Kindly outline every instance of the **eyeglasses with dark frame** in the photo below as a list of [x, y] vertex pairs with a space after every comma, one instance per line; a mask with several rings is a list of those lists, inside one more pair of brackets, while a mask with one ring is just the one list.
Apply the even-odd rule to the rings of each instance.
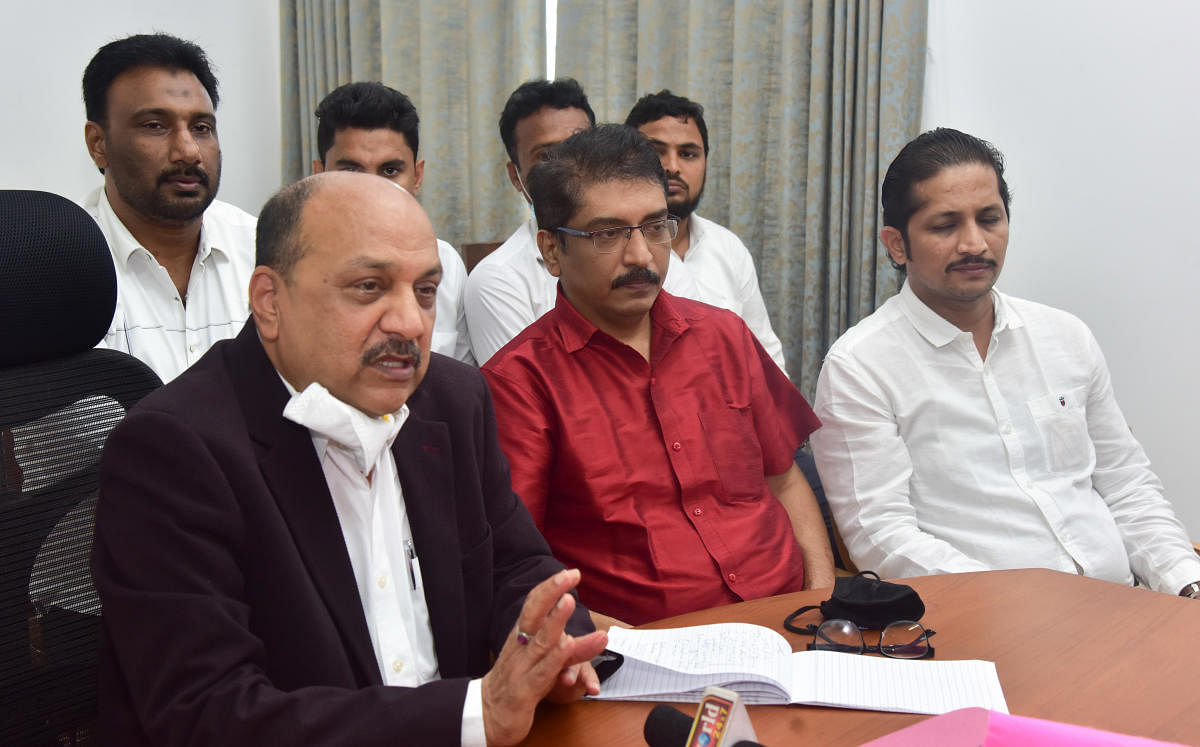
[[591, 231], [583, 231], [567, 227], [557, 227], [556, 231], [573, 236], [591, 238], [596, 251], [600, 253], [611, 253], [624, 249], [631, 237], [634, 229], [640, 230], [648, 244], [668, 244], [677, 236], [678, 220], [670, 215], [664, 218], [652, 220], [639, 225], [610, 227]]
[[907, 659], [921, 659], [934, 657], [934, 649], [927, 640], [937, 631], [926, 629], [918, 623], [910, 620], [896, 621], [885, 626], [880, 636], [880, 644], [872, 646], [866, 645], [860, 628], [851, 620], [833, 619], [821, 624], [814, 635], [814, 642], [807, 645], [807, 650], [835, 651], [854, 654], [877, 653], [890, 658]]

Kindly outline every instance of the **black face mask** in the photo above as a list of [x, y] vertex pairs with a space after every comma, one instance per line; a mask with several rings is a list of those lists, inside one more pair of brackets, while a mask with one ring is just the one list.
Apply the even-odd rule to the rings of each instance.
[[[882, 581], [874, 571], [863, 571], [853, 576], [836, 578], [832, 598], [819, 604], [819, 609], [825, 619], [848, 619], [863, 629], [881, 628], [897, 620], [919, 621], [926, 608], [914, 589], [906, 585]], [[784, 627], [792, 633], [814, 635], [818, 626], [813, 624], [803, 627], [793, 624], [794, 620], [807, 611], [817, 609], [818, 605], [809, 605], [796, 610], [785, 619]]]

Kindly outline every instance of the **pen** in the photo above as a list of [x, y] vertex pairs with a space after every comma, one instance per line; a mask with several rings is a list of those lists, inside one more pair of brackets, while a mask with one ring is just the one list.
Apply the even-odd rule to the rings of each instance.
[[405, 547], [407, 562], [407, 566], [411, 589], [415, 591], [417, 587], [414, 563], [416, 559], [415, 548], [412, 540], [410, 539], [405, 541]]

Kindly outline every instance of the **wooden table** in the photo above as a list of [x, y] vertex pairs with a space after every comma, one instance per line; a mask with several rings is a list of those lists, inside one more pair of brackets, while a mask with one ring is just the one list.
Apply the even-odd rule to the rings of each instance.
[[[917, 590], [928, 608], [921, 622], [937, 632], [933, 640], [938, 660], [976, 659], [993, 660], [1011, 713], [1200, 746], [1200, 601], [1047, 570], [1032, 569], [932, 576], [903, 580]], [[917, 722], [928, 716], [801, 706], [751, 706], [749, 711], [760, 742], [770, 747], [801, 744], [857, 745]], [[542, 704], [525, 746], [645, 745], [641, 730], [654, 703], [587, 701], [564, 706]], [[796, 608], [828, 599], [830, 589], [794, 593], [697, 612], [641, 626], [655, 628], [735, 621], [759, 623], [780, 631], [798, 651], [812, 639], [782, 631], [783, 618]], [[818, 611], [807, 614], [800, 622], [819, 621]], [[694, 713], [695, 705], [679, 704], [680, 708]]]

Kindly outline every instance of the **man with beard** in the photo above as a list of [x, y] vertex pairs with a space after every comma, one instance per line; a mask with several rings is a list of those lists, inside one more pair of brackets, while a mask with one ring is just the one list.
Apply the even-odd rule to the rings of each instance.
[[220, 183], [221, 161], [214, 110], [218, 102], [217, 84], [204, 51], [196, 44], [164, 34], [130, 36], [105, 45], [93, 56], [82, 77], [87, 121], [84, 134], [90, 157], [104, 176], [104, 184], [88, 196], [83, 205], [100, 226], [112, 251], [118, 282], [118, 299], [114, 319], [101, 345], [130, 353], [148, 364], [164, 382], [171, 380], [194, 362], [216, 341], [235, 336], [247, 318], [247, 286], [253, 266], [255, 218], [238, 208], [214, 199]]
[[514, 489], [525, 502], [558, 559], [581, 568], [580, 600], [598, 613], [635, 624], [722, 604], [833, 584], [832, 554], [815, 497], [793, 459], [793, 452], [819, 424], [804, 399], [735, 313], [660, 291], [677, 223], [668, 215], [666, 178], [654, 148], [633, 127], [603, 125], [572, 135], [532, 168], [527, 182], [538, 220], [537, 241], [548, 271], [559, 280], [556, 304], [482, 366], [495, 400], [500, 441], [510, 463]]
[[884, 225], [879, 235], [893, 263], [907, 275], [901, 292], [839, 338], [828, 353], [817, 384], [816, 409], [825, 425], [811, 439], [832, 509], [854, 563], [892, 577], [1030, 567], [1048, 568], [1200, 598], [1200, 563], [1139, 443], [1135, 440], [1117, 404], [1103, 354], [1087, 326], [1071, 314], [994, 290], [1008, 244], [1010, 197], [1001, 154], [988, 142], [950, 128], [925, 132], [904, 147], [889, 167], [880, 190]]
[[761, 293], [752, 257], [740, 239], [726, 228], [694, 213], [704, 191], [709, 140], [701, 105], [665, 90], [639, 98], [624, 123], [639, 129], [655, 146], [668, 179], [668, 208], [680, 225], [672, 246], [676, 258], [688, 271], [696, 286], [695, 299], [731, 310], [741, 316], [775, 362], [786, 371], [782, 346], [772, 327]]

